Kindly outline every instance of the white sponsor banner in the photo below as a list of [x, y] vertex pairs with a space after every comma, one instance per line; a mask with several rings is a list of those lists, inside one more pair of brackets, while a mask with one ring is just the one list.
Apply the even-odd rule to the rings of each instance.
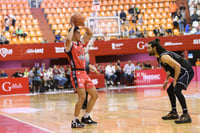
[[117, 43], [119, 44], [113, 43], [112, 44], [112, 49], [115, 50], [120, 50], [121, 48], [121, 46], [125, 45], [122, 43]]
[[44, 52], [44, 48], [39, 48], [41, 49], [34, 48], [36, 49], [28, 49], [27, 48], [26, 53], [30, 54], [34, 54], [32, 53], [37, 54], [43, 54]]
[[12, 91], [12, 89], [22, 89], [22, 84], [20, 83], [14, 83], [8, 82], [4, 82], [2, 85], [2, 90], [6, 92]]
[[1, 48], [0, 51], [0, 55], [4, 58], [8, 55], [12, 55], [13, 53], [13, 49]]
[[64, 47], [55, 47], [55, 53], [64, 53]]
[[164, 46], [170, 46], [183, 45], [183, 43], [182, 42], [176, 43], [170, 42], [166, 42], [165, 41]]
[[195, 44], [200, 44], [200, 39], [194, 39], [193, 42], [193, 44], [197, 45]]

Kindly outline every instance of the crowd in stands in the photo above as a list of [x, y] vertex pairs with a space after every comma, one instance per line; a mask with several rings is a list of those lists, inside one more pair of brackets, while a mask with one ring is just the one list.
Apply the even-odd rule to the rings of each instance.
[[[186, 35], [195, 34], [199, 34], [200, 32], [199, 16], [200, 14], [200, 5], [199, 1], [195, 0], [189, 0], [188, 4], [189, 6], [190, 15], [191, 19], [191, 24], [190, 22], [186, 22], [186, 5], [183, 4], [185, 3], [181, 3], [180, 7], [177, 7], [176, 2], [173, 1], [169, 2], [169, 10], [171, 18], [168, 19], [169, 16], [163, 17], [166, 22], [166, 18], [167, 20], [167, 24], [170, 24], [167, 27], [164, 21], [164, 24], [161, 19], [163, 18], [162, 13], [158, 12], [157, 11], [157, 16], [152, 12], [147, 13], [143, 12], [145, 11], [143, 6], [141, 9], [134, 4], [129, 4], [129, 8], [125, 11], [123, 8], [121, 11], [116, 11], [111, 14], [114, 16], [118, 16], [120, 17], [121, 25], [121, 36], [117, 38], [139, 38], [148, 37], [159, 36], [178, 35], [182, 34]], [[11, 36], [13, 37], [17, 36], [18, 38], [22, 38], [21, 37], [25, 39], [28, 35], [28, 33], [24, 32], [20, 26], [19, 27], [15, 27], [16, 20], [16, 16], [12, 14], [7, 14], [4, 19], [4, 29], [2, 34], [1, 32], [0, 44], [9, 44], [10, 40], [6, 39], [5, 32], [11, 32]], [[53, 32], [55, 33], [55, 42], [63, 42], [64, 38], [62, 30], [58, 31], [57, 29], [57, 32]], [[43, 38], [43, 42], [42, 40], [41, 43], [47, 43], [48, 41]], [[14, 30], [10, 31], [10, 26], [14, 27]], [[147, 27], [152, 24], [152, 27]], [[95, 13], [91, 13], [91, 17], [93, 14]], [[68, 27], [69, 29], [69, 25], [68, 23]], [[172, 24], [174, 26], [170, 26]], [[153, 11], [153, 7], [152, 10]]]
[[[50, 90], [52, 91], [56, 90], [71, 89], [73, 88], [70, 79], [70, 74], [71, 70], [70, 66], [59, 66], [55, 65], [52, 67], [46, 68], [45, 64], [41, 64], [43, 65], [40, 67], [34, 67], [29, 70], [26, 68], [23, 73], [19, 70], [11, 75], [13, 76], [11, 77], [28, 77], [29, 79], [29, 84], [30, 92], [34, 93], [35, 92], [45, 92]], [[130, 59], [126, 62], [121, 63], [118, 59], [116, 63], [112, 63], [104, 64], [106, 63], [100, 64], [96, 64], [95, 66], [97, 71], [101, 72], [100, 73], [105, 75], [105, 84], [107, 87], [125, 85], [125, 86], [129, 86], [134, 85], [134, 80], [136, 77], [136, 70], [137, 70], [160, 69], [162, 67], [160, 65], [156, 66], [151, 65], [150, 61], [142, 62], [137, 62], [135, 65]], [[4, 72], [3, 68], [0, 74], [0, 78], [8, 78], [8, 74]], [[197, 57], [195, 65], [200, 67], [200, 58], [198, 58]]]

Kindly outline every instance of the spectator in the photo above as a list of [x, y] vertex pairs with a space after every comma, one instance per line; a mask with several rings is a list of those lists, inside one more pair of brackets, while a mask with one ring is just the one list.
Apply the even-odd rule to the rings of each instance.
[[55, 42], [62, 42], [63, 37], [62, 37], [60, 32], [58, 32], [58, 33], [55, 37], [56, 41], [55, 39]]
[[178, 29], [178, 17], [176, 13], [173, 17], [172, 15], [173, 21], [174, 29]]
[[185, 35], [190, 35], [191, 34], [190, 30], [191, 32], [191, 24], [187, 24], [185, 28], [184, 36]]
[[148, 37], [148, 33], [146, 29], [146, 27], [144, 27], [143, 31], [143, 35], [144, 37]]
[[184, 27], [186, 23], [186, 8], [184, 4], [185, 3], [181, 3], [180, 10], [180, 14], [181, 14], [184, 21]]
[[142, 68], [140, 62], [137, 62], [136, 69], [137, 70], [141, 70]]
[[196, 34], [200, 34], [200, 28], [198, 27], [195, 29], [198, 30], [194, 33]]
[[129, 15], [133, 16], [136, 12], [135, 7], [134, 9], [134, 5], [130, 5], [128, 11]]
[[16, 31], [15, 29], [14, 29], [11, 34], [13, 39], [15, 37], [17, 36]]
[[3, 36], [3, 34], [0, 34], [0, 42], [1, 46], [3, 44], [9, 44], [9, 40], [5, 38], [7, 37]]
[[142, 26], [143, 22], [143, 20], [142, 16], [139, 16], [138, 23], [138, 25]]
[[6, 17], [4, 22], [5, 30], [5, 31], [9, 31], [10, 22], [8, 17]]
[[39, 68], [37, 67], [36, 67], [33, 73], [34, 74], [33, 79], [33, 92], [37, 92], [36, 93], [40, 92], [41, 79], [40, 75], [41, 77], [41, 72]]
[[198, 15], [199, 17], [200, 15], [200, 3], [198, 3], [197, 6], [196, 12]]
[[23, 75], [18, 68], [17, 72], [12, 75], [12, 77], [23, 77]]
[[136, 7], [136, 13], [137, 15], [140, 14], [140, 9]]
[[136, 70], [135, 66], [131, 61], [130, 59], [128, 62], [129, 63], [125, 65], [123, 69], [124, 74], [124, 78], [125, 78], [129, 85], [132, 85], [132, 81], [134, 77], [135, 73], [135, 68]]
[[27, 68], [25, 68], [23, 73], [23, 77], [29, 77], [29, 73]]
[[58, 68], [55, 64], [53, 70], [53, 76], [54, 80], [58, 81], [57, 87], [60, 89], [63, 89], [65, 84], [67, 81], [68, 80], [64, 77], [63, 76], [61, 70], [59, 69]]
[[138, 38], [137, 37], [135, 33], [131, 33], [129, 36], [130, 39]]
[[136, 21], [138, 20], [138, 16], [139, 15], [135, 14], [133, 15], [132, 15], [131, 19], [134, 26], [136, 26]]
[[70, 66], [67, 66], [65, 73], [67, 80], [68, 78], [67, 83], [67, 87], [69, 88], [73, 88], [71, 82], [70, 76], [71, 70]]
[[112, 84], [110, 85], [113, 85], [117, 77], [115, 74], [115, 69], [112, 65], [112, 63], [110, 63], [106, 66], [105, 70], [105, 74], [106, 84], [108, 85]]
[[122, 33], [123, 38], [128, 38], [129, 37], [129, 33], [126, 27], [124, 27], [124, 29]]
[[152, 67], [149, 61], [147, 61], [146, 65], [144, 62], [144, 68], [142, 69], [151, 69]]
[[117, 76], [116, 79], [117, 85], [120, 85], [121, 73], [121, 68], [119, 64], [118, 66], [117, 62], [115, 66], [114, 65], [115, 69], [115, 75]]
[[178, 19], [179, 29], [180, 33], [183, 33], [184, 31], [184, 20], [180, 11], [178, 13]]
[[27, 34], [23, 32], [23, 30], [19, 27], [18, 26], [16, 33], [17, 37], [20, 38], [18, 37], [23, 37], [25, 40], [25, 38], [27, 35]]
[[29, 77], [28, 75], [29, 79], [29, 87], [31, 92], [33, 93], [34, 92], [33, 89], [33, 81], [35, 68], [34, 66], [29, 72]]
[[120, 15], [121, 24], [124, 24], [126, 21], [126, 14], [122, 8]]
[[136, 35], [139, 39], [141, 37], [141, 33], [136, 26]]
[[6, 74], [4, 71], [5, 70], [1, 70], [0, 78], [3, 79], [4, 78], [8, 78], [7, 72]]
[[193, 23], [195, 21], [199, 21], [199, 17], [197, 13], [196, 12], [195, 10], [193, 15], [192, 13], [191, 19], [191, 23]]
[[200, 58], [197, 58], [197, 61], [195, 63], [196, 66], [200, 66]]
[[159, 36], [160, 34], [160, 32], [157, 25], [156, 25], [154, 30], [153, 31], [153, 32], [155, 36]]
[[189, 5], [190, 16], [193, 14], [196, 9], [196, 5], [194, 1], [191, 1], [191, 3]]
[[48, 40], [44, 37], [42, 42], [40, 43], [48, 43]]
[[104, 73], [102, 69], [100, 64], [97, 64], [97, 70], [101, 73], [103, 74]]
[[166, 32], [164, 28], [163, 29], [163, 25], [161, 25], [159, 30], [160, 34], [160, 36], [165, 36]]
[[129, 35], [134, 33], [134, 30], [132, 26], [130, 32], [129, 30]]
[[46, 89], [48, 91], [50, 88], [50, 83], [51, 81], [50, 74], [47, 69], [45, 69], [43, 75], [43, 79], [45, 91]]
[[171, 14], [172, 17], [177, 14], [177, 6], [175, 1], [173, 1], [172, 4], [169, 5], [169, 7]]
[[8, 18], [12, 19], [12, 25], [15, 29], [16, 17], [14, 15], [10, 14], [9, 13]]

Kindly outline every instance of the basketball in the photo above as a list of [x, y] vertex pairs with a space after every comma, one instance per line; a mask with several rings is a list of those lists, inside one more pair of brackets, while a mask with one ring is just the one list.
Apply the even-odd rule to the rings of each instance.
[[84, 26], [84, 23], [85, 19], [82, 14], [78, 13], [76, 13], [72, 15], [71, 18], [70, 22], [71, 22], [76, 26]]

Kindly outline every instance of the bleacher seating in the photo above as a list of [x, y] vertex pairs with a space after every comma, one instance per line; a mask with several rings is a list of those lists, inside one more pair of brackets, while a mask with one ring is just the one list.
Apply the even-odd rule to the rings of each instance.
[[[4, 35], [10, 40], [10, 44], [18, 44], [29, 43], [33, 43], [31, 42], [35, 40], [36, 37], [37, 42], [41, 42], [41, 38], [40, 41], [38, 39], [42, 37], [42, 32], [41, 34], [40, 28], [38, 24], [38, 20], [33, 18], [32, 14], [31, 13], [29, 5], [27, 1], [28, 0], [19, 0], [3, 1], [1, 0], [0, 3], [0, 33], [3, 33], [4, 27], [4, 18], [5, 18], [7, 14], [11, 14], [15, 16], [16, 17], [16, 21], [15, 28], [11, 26], [9, 32], [4, 32]], [[15, 32], [19, 26], [20, 26], [24, 33], [27, 33], [28, 37], [28, 39], [25, 39], [25, 42], [24, 41], [22, 38], [12, 37], [12, 33], [14, 29], [15, 29]]]
[[[135, 28], [132, 22], [130, 17], [128, 16], [128, 12], [129, 6], [134, 4], [137, 8], [138, 7], [141, 11], [140, 15], [143, 17], [143, 25], [139, 28], [142, 32], [143, 30], [143, 26], [148, 27], [147, 30], [151, 33], [155, 26], [163, 25], [163, 27], [167, 28], [171, 28], [173, 22], [171, 18], [171, 14], [169, 11], [169, 6], [173, 0], [135, 0], [135, 3], [132, 3], [132, 0], [100, 0], [101, 5], [100, 10], [101, 11], [98, 11], [99, 16], [112, 16], [114, 12], [118, 12], [118, 14], [120, 13], [121, 9], [125, 9], [124, 10], [127, 15], [127, 17], [129, 22], [126, 26], [129, 30], [130, 28], [128, 27], [133, 27]], [[83, 14], [86, 18], [90, 16], [93, 12], [92, 8], [92, 0], [72, 0], [74, 1], [66, 0], [43, 0], [41, 7], [43, 10], [50, 25], [52, 30], [55, 30], [55, 34], [56, 33], [60, 31], [62, 35], [66, 35], [69, 28], [70, 19], [71, 15], [75, 12], [79, 12]], [[122, 31], [124, 30], [123, 26], [121, 27]]]

